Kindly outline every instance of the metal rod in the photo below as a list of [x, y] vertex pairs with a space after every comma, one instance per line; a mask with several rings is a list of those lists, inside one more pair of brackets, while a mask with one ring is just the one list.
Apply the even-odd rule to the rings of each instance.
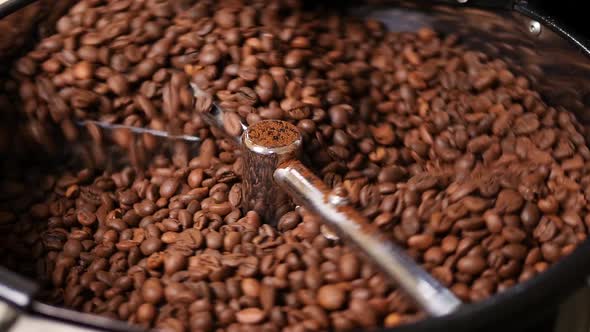
[[384, 238], [377, 228], [372, 225], [344, 200], [339, 196], [331, 194], [329, 188], [300, 162], [296, 160], [291, 160], [281, 164], [274, 173], [274, 178], [278, 185], [291, 195], [295, 202], [306, 207], [323, 218], [326, 223], [342, 237], [358, 247], [370, 259], [420, 306], [424, 311], [433, 316], [440, 316], [448, 314], [456, 310], [462, 303], [452, 292], [441, 284], [407, 255], [402, 249]]

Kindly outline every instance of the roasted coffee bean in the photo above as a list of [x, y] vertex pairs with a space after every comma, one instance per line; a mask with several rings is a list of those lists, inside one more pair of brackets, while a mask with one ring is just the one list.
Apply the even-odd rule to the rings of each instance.
[[164, 293], [162, 285], [159, 279], [155, 278], [151, 278], [146, 280], [143, 284], [141, 291], [142, 297], [144, 301], [154, 304], [158, 303], [163, 299]]
[[336, 285], [326, 285], [319, 288], [317, 295], [317, 300], [320, 305], [324, 308], [328, 310], [335, 310], [340, 308], [345, 302], [346, 298], [346, 294], [343, 289]]
[[487, 264], [483, 258], [478, 256], [466, 256], [462, 258], [457, 261], [457, 267], [460, 272], [467, 273], [471, 275], [477, 275], [485, 269]]
[[246, 308], [236, 313], [236, 318], [238, 322], [245, 324], [256, 324], [261, 322], [265, 319], [266, 313], [262, 310], [258, 308]]
[[357, 278], [360, 272], [361, 265], [356, 256], [352, 254], [345, 254], [340, 258], [339, 269], [341, 277], [345, 280], [352, 280]]
[[145, 240], [141, 243], [140, 249], [143, 254], [147, 256], [148, 256], [160, 250], [162, 245], [162, 243], [160, 239], [155, 237], [152, 237]]

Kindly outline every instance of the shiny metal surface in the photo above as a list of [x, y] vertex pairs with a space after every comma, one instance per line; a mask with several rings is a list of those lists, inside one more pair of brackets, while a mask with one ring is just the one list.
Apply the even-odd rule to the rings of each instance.
[[27, 279], [21, 277], [15, 273], [0, 266], [0, 300], [10, 303], [20, 308], [26, 308], [31, 304], [32, 298], [38, 290], [38, 285]]
[[329, 188], [318, 178], [314, 175], [299, 161], [290, 161], [281, 165], [274, 173], [274, 179], [295, 201], [321, 216], [326, 223], [341, 236], [357, 247], [379, 268], [413, 299], [424, 311], [433, 316], [443, 316], [455, 311], [461, 306], [461, 301], [450, 291], [414, 262], [402, 249], [391, 242], [384, 239], [378, 229], [374, 227], [350, 205], [336, 203], [330, 199], [331, 195]]
[[[266, 120], [253, 125], [246, 129], [242, 136], [242, 146], [244, 165], [242, 179], [242, 207], [245, 211], [252, 210], [256, 211], [266, 223], [276, 226], [281, 215], [293, 208], [291, 198], [273, 182], [273, 174], [280, 164], [286, 161], [296, 159], [300, 153], [302, 141], [301, 135], [295, 126], [283, 121]], [[258, 144], [251, 136], [252, 130], [264, 130], [266, 126], [278, 125], [295, 133], [291, 140], [284, 141], [282, 145], [271, 147]]]
[[12, 327], [18, 317], [18, 314], [16, 310], [8, 304], [4, 302], [0, 301], [0, 331], [8, 331], [10, 327]]

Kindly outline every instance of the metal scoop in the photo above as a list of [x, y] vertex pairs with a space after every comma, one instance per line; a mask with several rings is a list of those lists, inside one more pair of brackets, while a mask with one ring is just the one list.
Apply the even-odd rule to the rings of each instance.
[[[462, 304], [458, 298], [406, 255], [403, 250], [391, 242], [384, 239], [377, 228], [350, 206], [346, 198], [334, 193], [317, 177], [297, 159], [302, 139], [296, 127], [287, 122], [275, 120], [265, 120], [250, 126], [242, 136], [244, 155], [243, 191], [245, 208], [256, 210], [268, 219], [274, 217], [288, 205], [289, 198], [317, 214], [334, 230], [341, 236], [357, 247], [378, 267], [414, 300], [424, 311], [433, 316], [441, 316], [454, 311]], [[279, 188], [285, 192], [291, 197], [286, 197]]]

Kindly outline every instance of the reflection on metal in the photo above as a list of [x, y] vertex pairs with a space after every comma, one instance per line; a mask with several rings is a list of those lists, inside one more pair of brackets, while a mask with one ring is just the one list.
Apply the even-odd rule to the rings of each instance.
[[9, 329], [14, 323], [18, 317], [17, 313], [11, 306], [4, 302], [0, 302], [0, 331], [8, 331]]
[[345, 205], [349, 203], [349, 201], [348, 197], [344, 196], [337, 195], [333, 193], [331, 193], [328, 198], [329, 203], [334, 205], [336, 206], [340, 206]]
[[323, 236], [327, 239], [332, 241], [336, 241], [340, 240], [340, 238], [337, 234], [336, 232], [335, 232], [327, 226], [325, 225], [321, 225], [320, 227], [320, 231]]

